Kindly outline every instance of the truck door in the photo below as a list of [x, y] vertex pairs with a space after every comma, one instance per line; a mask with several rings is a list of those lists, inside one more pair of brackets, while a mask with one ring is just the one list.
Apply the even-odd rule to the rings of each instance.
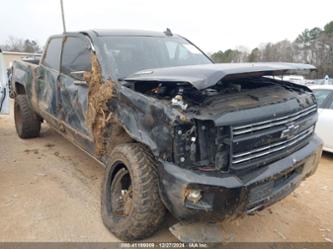
[[41, 61], [40, 65], [37, 70], [36, 75], [36, 84], [32, 88], [32, 103], [36, 105], [39, 110], [48, 115], [50, 120], [59, 119], [59, 113], [58, 111], [59, 107], [59, 98], [58, 94], [59, 82], [59, 77], [61, 52], [63, 37], [53, 37], [48, 41], [46, 50]]
[[73, 129], [77, 135], [77, 133], [86, 137], [92, 138], [90, 131], [86, 125], [86, 114], [88, 107], [88, 85], [83, 79], [83, 71], [91, 71], [91, 55], [92, 55], [89, 41], [84, 35], [69, 35], [64, 40], [61, 64], [60, 87], [61, 106], [62, 118], [66, 125]]
[[0, 114], [8, 114], [9, 112], [9, 101], [8, 84], [6, 71], [2, 53], [0, 49]]

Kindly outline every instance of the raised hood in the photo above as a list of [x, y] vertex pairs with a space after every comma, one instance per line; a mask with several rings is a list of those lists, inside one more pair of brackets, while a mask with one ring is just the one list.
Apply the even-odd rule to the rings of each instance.
[[124, 79], [127, 81], [142, 81], [147, 82], [151, 81], [158, 82], [187, 82], [191, 84], [196, 88], [200, 90], [213, 86], [223, 79], [227, 79], [244, 77], [255, 76], [278, 75], [294, 74], [300, 71], [309, 71], [317, 69], [313, 66], [308, 64], [284, 63], [224, 63], [222, 64], [211, 64], [197, 65], [173, 67], [153, 69], [140, 71]]

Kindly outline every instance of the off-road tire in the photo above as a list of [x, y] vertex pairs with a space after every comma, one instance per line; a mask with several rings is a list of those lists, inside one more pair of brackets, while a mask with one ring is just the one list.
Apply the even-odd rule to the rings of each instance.
[[[101, 211], [104, 224], [115, 236], [124, 241], [139, 240], [151, 236], [159, 227], [162, 222], [165, 215], [165, 208], [159, 196], [159, 186], [158, 175], [156, 171], [156, 162], [150, 151], [143, 145], [136, 143], [129, 143], [116, 146], [113, 150], [108, 162], [104, 181], [101, 200]], [[120, 220], [112, 213], [111, 202], [112, 197], [111, 190], [112, 181], [119, 170], [121, 164], [125, 165], [130, 175], [132, 187], [132, 208], [128, 216]]]
[[41, 123], [40, 119], [36, 113], [32, 110], [30, 105], [28, 102], [26, 95], [17, 95], [15, 98], [14, 109], [14, 113], [15, 125], [17, 133], [20, 138], [31, 138], [38, 137], [40, 133]]

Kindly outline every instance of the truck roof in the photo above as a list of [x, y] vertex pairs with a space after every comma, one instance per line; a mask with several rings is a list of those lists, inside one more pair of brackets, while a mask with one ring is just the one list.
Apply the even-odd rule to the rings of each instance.
[[137, 36], [158, 37], [164, 37], [168, 36], [166, 33], [162, 32], [153, 31], [141, 30], [121, 29], [95, 29], [91, 30], [85, 30], [73, 32], [67, 32], [64, 34], [53, 35], [49, 38], [58, 37], [60, 37], [66, 35], [83, 33], [84, 34], [88, 34], [90, 37], [95, 36], [99, 37], [106, 36]]
[[122, 29], [106, 29], [108, 30], [102, 29], [97, 29], [93, 30], [90, 31], [94, 32], [97, 36], [145, 36], [158, 37], [162, 37], [167, 36], [165, 33], [161, 32], [152, 31], [140, 30]]

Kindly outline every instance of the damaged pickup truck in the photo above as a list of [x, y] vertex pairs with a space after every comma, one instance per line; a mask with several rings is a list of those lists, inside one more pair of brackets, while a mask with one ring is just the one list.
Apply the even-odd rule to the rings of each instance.
[[317, 116], [317, 105], [314, 95], [307, 87], [273, 78], [284, 74], [314, 70], [314, 66], [303, 64], [272, 63], [238, 64], [215, 64], [199, 49], [188, 40], [169, 31], [159, 32], [115, 30], [68, 33], [54, 36], [49, 39], [39, 65], [17, 61], [13, 65], [12, 87], [15, 100], [15, 122], [18, 135], [22, 138], [31, 138], [39, 136], [42, 122], [46, 121], [56, 130], [107, 167], [102, 192], [102, 219], [107, 228], [122, 240], [133, 240], [148, 237], [159, 227], [167, 210], [180, 220], [220, 219], [234, 217], [259, 210], [287, 196], [306, 178], [315, 172], [321, 155], [322, 143], [314, 133]]

